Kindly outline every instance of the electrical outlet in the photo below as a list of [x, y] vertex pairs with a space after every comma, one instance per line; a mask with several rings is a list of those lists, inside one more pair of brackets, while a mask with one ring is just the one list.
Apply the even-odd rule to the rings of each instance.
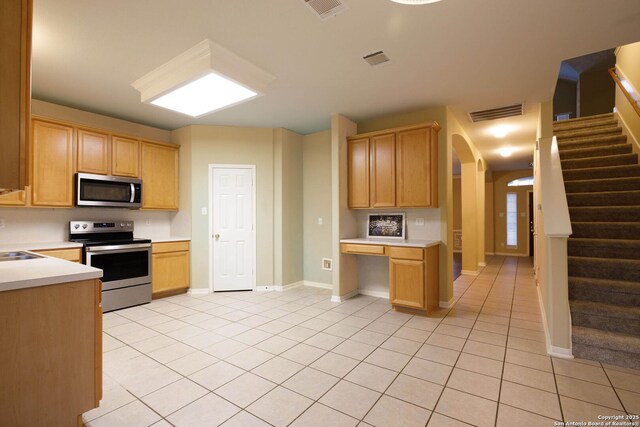
[[146, 218], [145, 221], [145, 225], [149, 226], [150, 224], [151, 226], [151, 220], [148, 218]]
[[425, 225], [425, 221], [424, 218], [416, 218], [415, 221], [415, 225], [418, 226], [423, 226]]
[[5, 226], [5, 221], [4, 219], [0, 219], [0, 229], [4, 228]]
[[323, 219], [322, 217], [318, 217], [317, 223], [319, 224], [317, 225], [323, 225]]
[[323, 258], [322, 261], [322, 269], [325, 270], [331, 271], [332, 269], [332, 259], [327, 258]]

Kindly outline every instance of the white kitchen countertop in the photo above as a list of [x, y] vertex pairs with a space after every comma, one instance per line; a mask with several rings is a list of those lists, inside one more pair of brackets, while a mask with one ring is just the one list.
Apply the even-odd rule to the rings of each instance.
[[363, 244], [395, 246], [412, 247], [416, 247], [425, 248], [441, 244], [441, 241], [437, 240], [408, 239], [386, 239], [364, 238], [350, 238], [346, 239], [341, 239], [339, 243]]
[[[102, 270], [85, 265], [51, 257], [44, 257], [27, 260], [7, 261], [0, 261], [0, 292], [4, 291], [20, 289], [86, 280], [98, 278], [104, 276]], [[17, 245], [13, 245], [8, 251], [15, 251]]]
[[20, 243], [6, 243], [0, 244], [0, 252], [17, 251], [23, 251], [27, 250], [35, 251], [40, 250], [61, 249], [65, 249], [82, 248], [82, 244], [73, 242], [63, 241], [57, 242], [42, 242]]

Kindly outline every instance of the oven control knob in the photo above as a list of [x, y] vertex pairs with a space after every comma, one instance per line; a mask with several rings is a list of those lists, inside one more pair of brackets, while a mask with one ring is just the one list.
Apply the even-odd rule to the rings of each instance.
[[76, 229], [77, 229], [81, 226], [79, 224], [75, 224], [74, 227]]
[[82, 228], [85, 229], [87, 228], [87, 224], [82, 224]]

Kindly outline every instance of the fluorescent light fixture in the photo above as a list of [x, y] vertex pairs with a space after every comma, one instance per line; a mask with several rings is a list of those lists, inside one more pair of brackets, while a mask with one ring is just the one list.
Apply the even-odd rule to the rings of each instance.
[[441, 0], [390, 0], [396, 3], [412, 5], [419, 5], [433, 3], [440, 1]]
[[499, 152], [502, 157], [506, 158], [510, 157], [513, 153], [513, 148], [509, 147], [503, 147]]
[[489, 131], [490, 133], [497, 138], [503, 138], [508, 135], [508, 134], [514, 130], [514, 126], [508, 125], [500, 125], [490, 128]]
[[222, 47], [206, 39], [131, 84], [140, 92], [142, 102], [148, 103], [195, 117], [200, 117], [206, 114], [264, 95], [268, 85], [276, 78]]

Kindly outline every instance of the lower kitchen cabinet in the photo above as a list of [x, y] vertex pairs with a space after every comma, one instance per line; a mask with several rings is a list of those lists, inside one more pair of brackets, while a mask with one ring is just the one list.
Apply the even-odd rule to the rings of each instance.
[[400, 311], [414, 311], [427, 313], [439, 308], [439, 292], [438, 285], [439, 281], [438, 264], [439, 253], [438, 245], [425, 248], [389, 247], [390, 302], [394, 308]]
[[0, 342], [0, 388], [3, 392], [0, 401], [0, 424], [8, 426], [81, 426], [81, 414], [98, 406], [102, 396], [102, 317], [100, 280], [95, 279], [0, 292], [0, 324], [2, 328], [2, 338]]
[[186, 292], [190, 285], [190, 245], [188, 241], [179, 241], [177, 242], [169, 242], [153, 243], [152, 248], [152, 286], [154, 299], [178, 294]]
[[40, 254], [69, 261], [78, 263], [82, 262], [82, 248], [71, 248], [69, 249], [56, 249], [38, 250], [32, 251]]

